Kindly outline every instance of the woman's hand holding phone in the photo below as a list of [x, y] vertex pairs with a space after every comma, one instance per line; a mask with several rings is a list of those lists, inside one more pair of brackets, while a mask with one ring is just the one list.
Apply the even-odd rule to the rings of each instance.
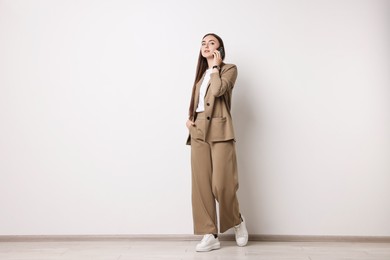
[[219, 48], [213, 52], [214, 59], [213, 60], [213, 66], [220, 66], [222, 62], [222, 53], [221, 53], [224, 50], [221, 47]]

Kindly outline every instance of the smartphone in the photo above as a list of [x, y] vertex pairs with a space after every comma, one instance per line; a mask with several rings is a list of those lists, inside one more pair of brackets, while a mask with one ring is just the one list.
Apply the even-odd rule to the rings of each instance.
[[223, 59], [225, 55], [223, 47], [219, 47], [218, 50], [220, 52], [221, 56], [222, 60]]

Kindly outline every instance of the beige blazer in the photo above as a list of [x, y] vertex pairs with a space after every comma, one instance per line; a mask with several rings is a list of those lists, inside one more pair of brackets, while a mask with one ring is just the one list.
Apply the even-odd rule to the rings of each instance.
[[[237, 77], [237, 67], [233, 64], [223, 64], [219, 73], [211, 73], [209, 82], [205, 97], [205, 111], [201, 114], [205, 117], [191, 118], [191, 120], [196, 120], [196, 125], [191, 127], [189, 133], [186, 144], [191, 145], [191, 137], [205, 141], [211, 142], [224, 141], [235, 139], [232, 118], [230, 112], [232, 95], [232, 91]], [[197, 108], [199, 100], [199, 95], [200, 87], [204, 77], [204, 74], [202, 78], [196, 85], [194, 100], [194, 111]], [[197, 114], [193, 111], [195, 116]]]

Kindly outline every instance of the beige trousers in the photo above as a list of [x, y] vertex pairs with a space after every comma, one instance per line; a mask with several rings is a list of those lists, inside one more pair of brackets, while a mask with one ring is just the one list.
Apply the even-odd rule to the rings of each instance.
[[211, 234], [218, 234], [218, 224], [216, 210], [216, 200], [219, 204], [219, 216], [220, 232], [222, 233], [236, 225], [240, 224], [240, 215], [239, 206], [236, 194], [238, 187], [238, 178], [235, 145], [234, 140], [219, 142], [207, 142], [193, 138], [191, 140], [191, 156], [192, 178], [192, 203], [194, 227], [194, 233], [198, 235]]

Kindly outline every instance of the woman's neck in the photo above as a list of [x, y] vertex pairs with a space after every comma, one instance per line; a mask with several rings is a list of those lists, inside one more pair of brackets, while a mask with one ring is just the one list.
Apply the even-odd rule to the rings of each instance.
[[211, 69], [213, 66], [214, 58], [212, 55], [212, 57], [207, 59], [208, 67], [208, 69]]

